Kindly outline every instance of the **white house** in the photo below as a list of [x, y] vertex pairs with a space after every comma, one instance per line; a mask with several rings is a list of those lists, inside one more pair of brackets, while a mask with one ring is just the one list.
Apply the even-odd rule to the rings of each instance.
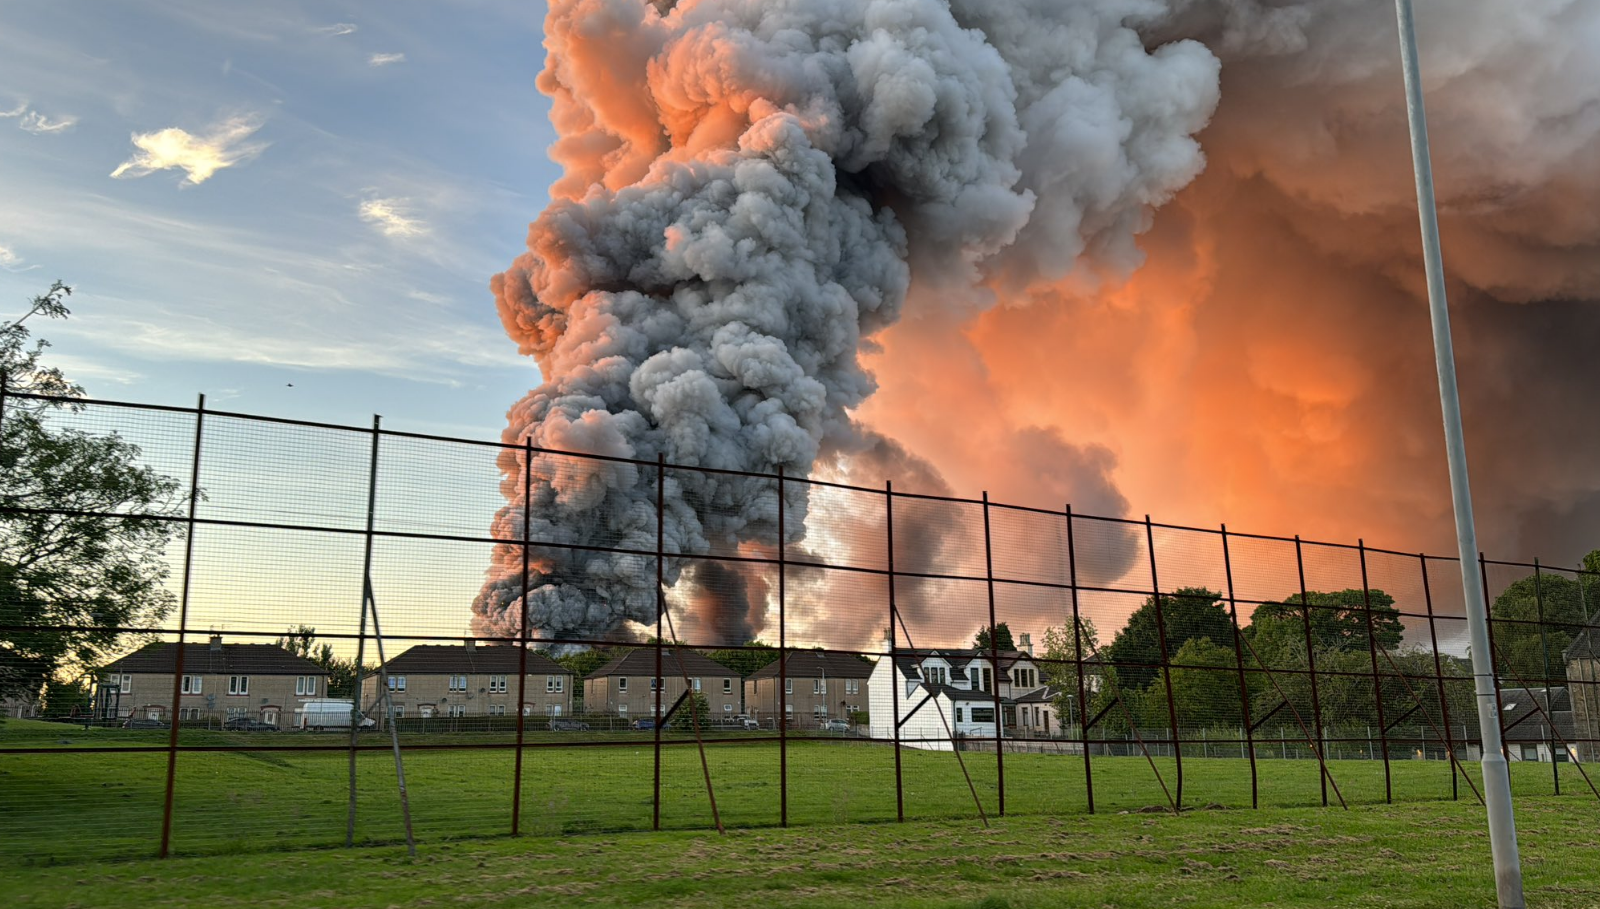
[[[932, 750], [953, 750], [952, 738], [995, 739], [997, 726], [1005, 737], [1017, 726], [1017, 696], [1043, 688], [1038, 668], [1027, 651], [1000, 651], [997, 671], [989, 650], [971, 649], [901, 651], [893, 660], [879, 659], [868, 682], [872, 738], [891, 739], [897, 735], [906, 746]], [[1001, 714], [996, 716], [996, 694]]]

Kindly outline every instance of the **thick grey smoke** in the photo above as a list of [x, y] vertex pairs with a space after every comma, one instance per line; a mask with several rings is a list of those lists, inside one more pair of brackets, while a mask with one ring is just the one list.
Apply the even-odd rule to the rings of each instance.
[[[860, 448], [850, 414], [875, 388], [856, 355], [900, 315], [914, 269], [954, 299], [978, 300], [980, 281], [1067, 272], [1086, 252], [1132, 260], [1132, 235], [1148, 223], [1149, 211], [1198, 174], [1203, 160], [1193, 137], [1216, 103], [1218, 63], [1201, 45], [1183, 40], [1149, 50], [1122, 20], [1149, 5], [1123, 2], [987, 4], [933, 0], [708, 0], [670, 5], [634, 0], [555, 0], [546, 23], [548, 62], [540, 80], [561, 137], [551, 154], [566, 169], [552, 203], [530, 228], [529, 251], [491, 282], [506, 330], [538, 361], [545, 381], [512, 409], [506, 439], [535, 446], [730, 470], [808, 474], [822, 451]], [[525, 605], [510, 549], [500, 554], [475, 608], [479, 630], [513, 632], [522, 608], [535, 635], [571, 639], [628, 633], [628, 622], [654, 622], [657, 593], [653, 558], [565, 548], [540, 550]], [[576, 546], [655, 547], [656, 477], [649, 467], [536, 455], [532, 465], [533, 538]], [[730, 552], [741, 544], [776, 544], [776, 499], [770, 481], [678, 470], [667, 476], [663, 520], [670, 553]], [[520, 531], [522, 464], [512, 451], [503, 460], [508, 504], [497, 523], [502, 534]], [[792, 483], [786, 503], [788, 543], [804, 533], [807, 496]], [[666, 581], [676, 584], [684, 562], [672, 559]]]

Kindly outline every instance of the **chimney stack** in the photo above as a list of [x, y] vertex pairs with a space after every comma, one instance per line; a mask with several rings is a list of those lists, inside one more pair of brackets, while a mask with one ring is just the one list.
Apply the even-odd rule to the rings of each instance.
[[211, 633], [209, 640], [209, 647], [212, 652], [220, 652], [222, 649], [222, 636], [218, 633]]
[[1019, 639], [1019, 649], [1031, 657], [1033, 656], [1033, 649], [1031, 641], [1031, 634], [1025, 632], [1020, 634]]

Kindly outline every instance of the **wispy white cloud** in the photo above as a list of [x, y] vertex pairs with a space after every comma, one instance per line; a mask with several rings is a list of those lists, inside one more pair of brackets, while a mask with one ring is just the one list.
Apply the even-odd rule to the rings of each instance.
[[405, 62], [407, 56], [403, 53], [374, 53], [369, 57], [368, 62], [369, 66], [376, 67]]
[[52, 120], [36, 110], [30, 110], [19, 120], [19, 128], [35, 135], [41, 135], [61, 132], [69, 129], [78, 122], [78, 117], [71, 115], [65, 115], [57, 119]]
[[140, 177], [165, 169], [182, 169], [188, 174], [187, 181], [192, 184], [201, 184], [219, 170], [254, 158], [265, 148], [266, 144], [245, 142], [261, 127], [260, 117], [243, 116], [226, 119], [199, 136], [178, 128], [170, 128], [150, 133], [135, 133], [131, 140], [140, 152], [118, 166], [111, 174], [113, 178]]
[[333, 37], [349, 35], [357, 31], [357, 26], [352, 23], [336, 23], [311, 29], [314, 33]]
[[406, 199], [393, 199], [375, 198], [363, 201], [358, 208], [361, 219], [372, 225], [386, 236], [403, 238], [417, 236], [427, 232], [427, 225], [419, 219], [410, 216], [406, 208]]
[[52, 352], [51, 357], [52, 364], [60, 368], [74, 381], [103, 381], [121, 385], [130, 385], [145, 377], [138, 371], [110, 364], [99, 358], [90, 358], [74, 356], [58, 352]]
[[25, 261], [9, 247], [0, 243], [0, 268], [12, 269], [16, 266], [20, 266]]
[[0, 111], [0, 118], [10, 119], [17, 118], [19, 128], [35, 135], [41, 135], [61, 132], [70, 128], [78, 122], [78, 117], [71, 115], [65, 115], [53, 120], [36, 109], [32, 108], [27, 101], [23, 101], [15, 108], [9, 111]]

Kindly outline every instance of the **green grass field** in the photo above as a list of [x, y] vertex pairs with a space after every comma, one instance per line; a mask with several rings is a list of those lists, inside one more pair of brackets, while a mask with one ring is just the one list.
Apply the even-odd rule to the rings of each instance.
[[[284, 745], [286, 750], [249, 752], [184, 752], [178, 757], [171, 849], [176, 854], [248, 853], [344, 844], [348, 775], [346, 753], [297, 746], [340, 744], [339, 736], [251, 735], [183, 730], [183, 743], [191, 746]], [[158, 845], [167, 761], [163, 750], [137, 752], [0, 754], [0, 862], [12, 867], [152, 856]], [[524, 749], [521, 831], [534, 837], [651, 830], [653, 756], [649, 734], [628, 747], [540, 747]], [[507, 835], [511, 829], [514, 749], [426, 749], [449, 739], [417, 739], [405, 759], [417, 839], [426, 844]], [[788, 820], [794, 826], [889, 822], [896, 819], [893, 753], [887, 746], [847, 741], [791, 743], [788, 756]], [[718, 809], [729, 828], [765, 828], [779, 825], [779, 752], [769, 739], [707, 748]], [[1068, 755], [1008, 754], [1004, 757], [1006, 815], [1063, 819], [1088, 813], [1082, 758]], [[904, 812], [909, 821], [977, 820], [978, 812], [954, 754], [904, 750]], [[668, 830], [700, 830], [713, 826], [698, 751], [690, 741], [663, 748], [661, 826]], [[358, 843], [393, 843], [403, 835], [389, 751], [363, 751], [358, 759]], [[11, 721], [0, 727], [0, 749], [163, 745], [165, 731], [88, 730], [41, 722]], [[1143, 757], [1094, 758], [1096, 808], [1102, 815], [1166, 804], [1166, 798]], [[1185, 758], [1185, 806], [1250, 809], [1249, 763], [1236, 758]], [[1312, 760], [1260, 760], [1259, 801], [1263, 809], [1320, 806], [1318, 767]], [[1450, 765], [1438, 761], [1396, 761], [1391, 765], [1396, 803], [1448, 802]], [[1348, 804], [1365, 807], [1384, 802], [1383, 764], [1351, 760], [1329, 764]], [[971, 751], [963, 756], [986, 815], [998, 815], [998, 778], [995, 755]], [[1549, 765], [1513, 764], [1517, 797], [1548, 795], [1553, 789]], [[1562, 766], [1564, 803], [1589, 812], [1598, 805], [1572, 766]], [[1172, 760], [1156, 761], [1170, 787], [1176, 782]], [[1477, 805], [1463, 782], [1460, 806]], [[383, 737], [366, 736], [366, 745], [386, 745]]]

